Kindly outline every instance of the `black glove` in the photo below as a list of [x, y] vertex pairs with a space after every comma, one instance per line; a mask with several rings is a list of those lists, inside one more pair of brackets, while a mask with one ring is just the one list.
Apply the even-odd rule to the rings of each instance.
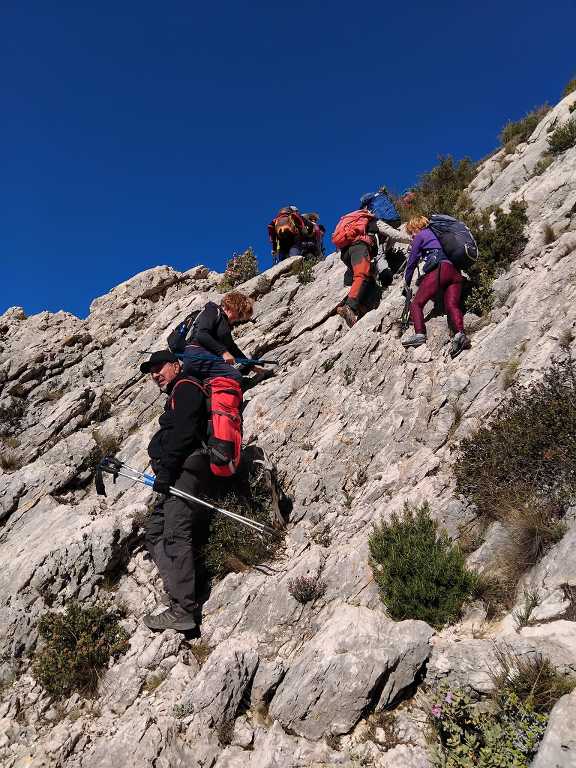
[[155, 492], [160, 494], [169, 495], [170, 483], [169, 479], [165, 477], [161, 476], [157, 476], [152, 487]]

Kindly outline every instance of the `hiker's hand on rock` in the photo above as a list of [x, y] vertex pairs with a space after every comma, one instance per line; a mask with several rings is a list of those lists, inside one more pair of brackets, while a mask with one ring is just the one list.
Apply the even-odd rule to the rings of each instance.
[[169, 495], [170, 484], [166, 479], [156, 477], [153, 486], [153, 491], [160, 494]]
[[226, 351], [222, 354], [222, 358], [228, 363], [232, 365], [234, 365], [236, 361], [234, 357], [230, 352]]

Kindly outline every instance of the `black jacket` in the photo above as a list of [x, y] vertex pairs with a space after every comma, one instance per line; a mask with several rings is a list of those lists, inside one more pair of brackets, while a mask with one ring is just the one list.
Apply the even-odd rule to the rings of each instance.
[[201, 448], [206, 435], [207, 415], [205, 397], [201, 388], [190, 381], [191, 377], [186, 377], [181, 373], [176, 377], [167, 390], [168, 397], [164, 412], [159, 419], [159, 429], [153, 436], [148, 447], [148, 452], [158, 479], [164, 482], [174, 483], [186, 458], [196, 449]]
[[194, 323], [194, 334], [193, 339], [205, 349], [220, 356], [226, 351], [230, 352], [234, 357], [239, 358], [245, 357], [244, 353], [238, 348], [233, 339], [231, 325], [224, 311], [213, 302], [208, 302]]

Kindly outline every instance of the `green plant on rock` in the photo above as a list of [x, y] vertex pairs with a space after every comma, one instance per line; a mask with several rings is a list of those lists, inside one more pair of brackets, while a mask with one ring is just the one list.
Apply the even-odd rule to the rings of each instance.
[[292, 597], [298, 602], [302, 604], [315, 601], [324, 595], [326, 591], [326, 583], [317, 576], [310, 577], [302, 576], [288, 580], [288, 590]]
[[558, 155], [575, 146], [576, 146], [576, 117], [572, 117], [554, 130], [548, 139], [549, 149], [553, 155]]
[[219, 285], [218, 290], [223, 293], [233, 290], [237, 286], [255, 277], [259, 272], [258, 262], [252, 246], [247, 249], [247, 250], [240, 254], [234, 254], [227, 264], [223, 279]]
[[574, 77], [568, 82], [563, 91], [562, 96], [563, 98], [576, 91], [576, 77]]
[[314, 266], [319, 263], [320, 259], [316, 257], [312, 256], [308, 258], [303, 258], [298, 264], [295, 271], [297, 276], [297, 279], [300, 284], [307, 284], [312, 283], [315, 279]]
[[524, 142], [528, 139], [544, 116], [550, 111], [550, 107], [546, 104], [536, 108], [517, 121], [509, 121], [502, 130], [499, 136], [499, 139], [507, 154], [513, 152], [520, 143]]
[[116, 658], [128, 650], [128, 635], [119, 623], [121, 617], [119, 613], [99, 604], [85, 608], [75, 601], [67, 605], [64, 613], [48, 612], [41, 617], [38, 623], [38, 633], [43, 645], [33, 655], [32, 671], [35, 678], [51, 696], [57, 699], [66, 697], [75, 691], [85, 695], [95, 692], [101, 673], [106, 669], [111, 658]]
[[535, 165], [532, 174], [533, 177], [539, 176], [543, 174], [547, 169], [554, 161], [554, 156], [549, 152], [545, 152]]
[[[251, 566], [262, 563], [273, 558], [280, 545], [280, 540], [262, 536], [248, 528], [227, 517], [216, 515], [211, 523], [208, 541], [203, 552], [205, 564], [211, 574], [220, 579], [228, 573], [246, 570]], [[232, 486], [221, 500], [220, 505], [227, 509], [259, 522], [270, 524], [270, 512], [272, 500], [269, 489], [264, 480], [263, 474], [258, 468], [249, 474], [248, 487]]]
[[464, 601], [475, 592], [477, 581], [477, 575], [466, 568], [464, 556], [460, 549], [451, 542], [446, 532], [440, 530], [436, 521], [431, 517], [428, 503], [415, 508], [405, 505], [402, 515], [393, 514], [390, 521], [383, 520], [375, 525], [369, 540], [372, 571], [383, 601], [392, 618], [399, 620], [406, 619], [422, 619], [437, 628], [457, 619]]
[[403, 219], [407, 220], [417, 212], [429, 217], [434, 213], [442, 213], [450, 215], [459, 216], [464, 208], [468, 208], [470, 204], [463, 194], [465, 189], [472, 180], [476, 172], [476, 165], [468, 158], [456, 161], [450, 155], [439, 157], [439, 162], [432, 170], [422, 175], [414, 189], [415, 197], [413, 203], [409, 206], [403, 206], [400, 202], [399, 207]]
[[563, 517], [566, 509], [576, 494], [576, 374], [574, 362], [568, 349], [563, 358], [554, 360], [542, 379], [527, 386], [512, 385], [512, 396], [498, 408], [492, 420], [460, 443], [453, 469], [458, 493], [474, 504], [481, 518], [487, 522], [499, 521], [509, 533], [503, 557], [503, 577], [510, 582], [516, 581], [523, 571], [535, 564], [550, 547], [561, 539], [565, 532]]
[[431, 697], [430, 720], [437, 741], [433, 748], [433, 762], [439, 768], [527, 768], [535, 754], [546, 729], [549, 715], [536, 712], [529, 704], [522, 701], [515, 693], [502, 692], [488, 709], [481, 706], [463, 691], [450, 689], [442, 685]]

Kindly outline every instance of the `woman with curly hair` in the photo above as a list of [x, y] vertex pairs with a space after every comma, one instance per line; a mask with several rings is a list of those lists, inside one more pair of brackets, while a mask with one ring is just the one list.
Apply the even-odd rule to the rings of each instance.
[[405, 287], [408, 291], [415, 269], [423, 259], [423, 275], [419, 282], [418, 289], [410, 305], [410, 315], [415, 331], [414, 335], [402, 341], [403, 347], [418, 347], [427, 341], [424, 317], [424, 306], [438, 295], [442, 295], [449, 323], [455, 334], [451, 343], [451, 357], [456, 357], [462, 350], [470, 348], [470, 342], [464, 333], [463, 315], [460, 305], [464, 277], [448, 258], [444, 252], [440, 242], [429, 226], [429, 220], [424, 216], [414, 216], [406, 225], [407, 232], [413, 237], [408, 262], [405, 273]]

